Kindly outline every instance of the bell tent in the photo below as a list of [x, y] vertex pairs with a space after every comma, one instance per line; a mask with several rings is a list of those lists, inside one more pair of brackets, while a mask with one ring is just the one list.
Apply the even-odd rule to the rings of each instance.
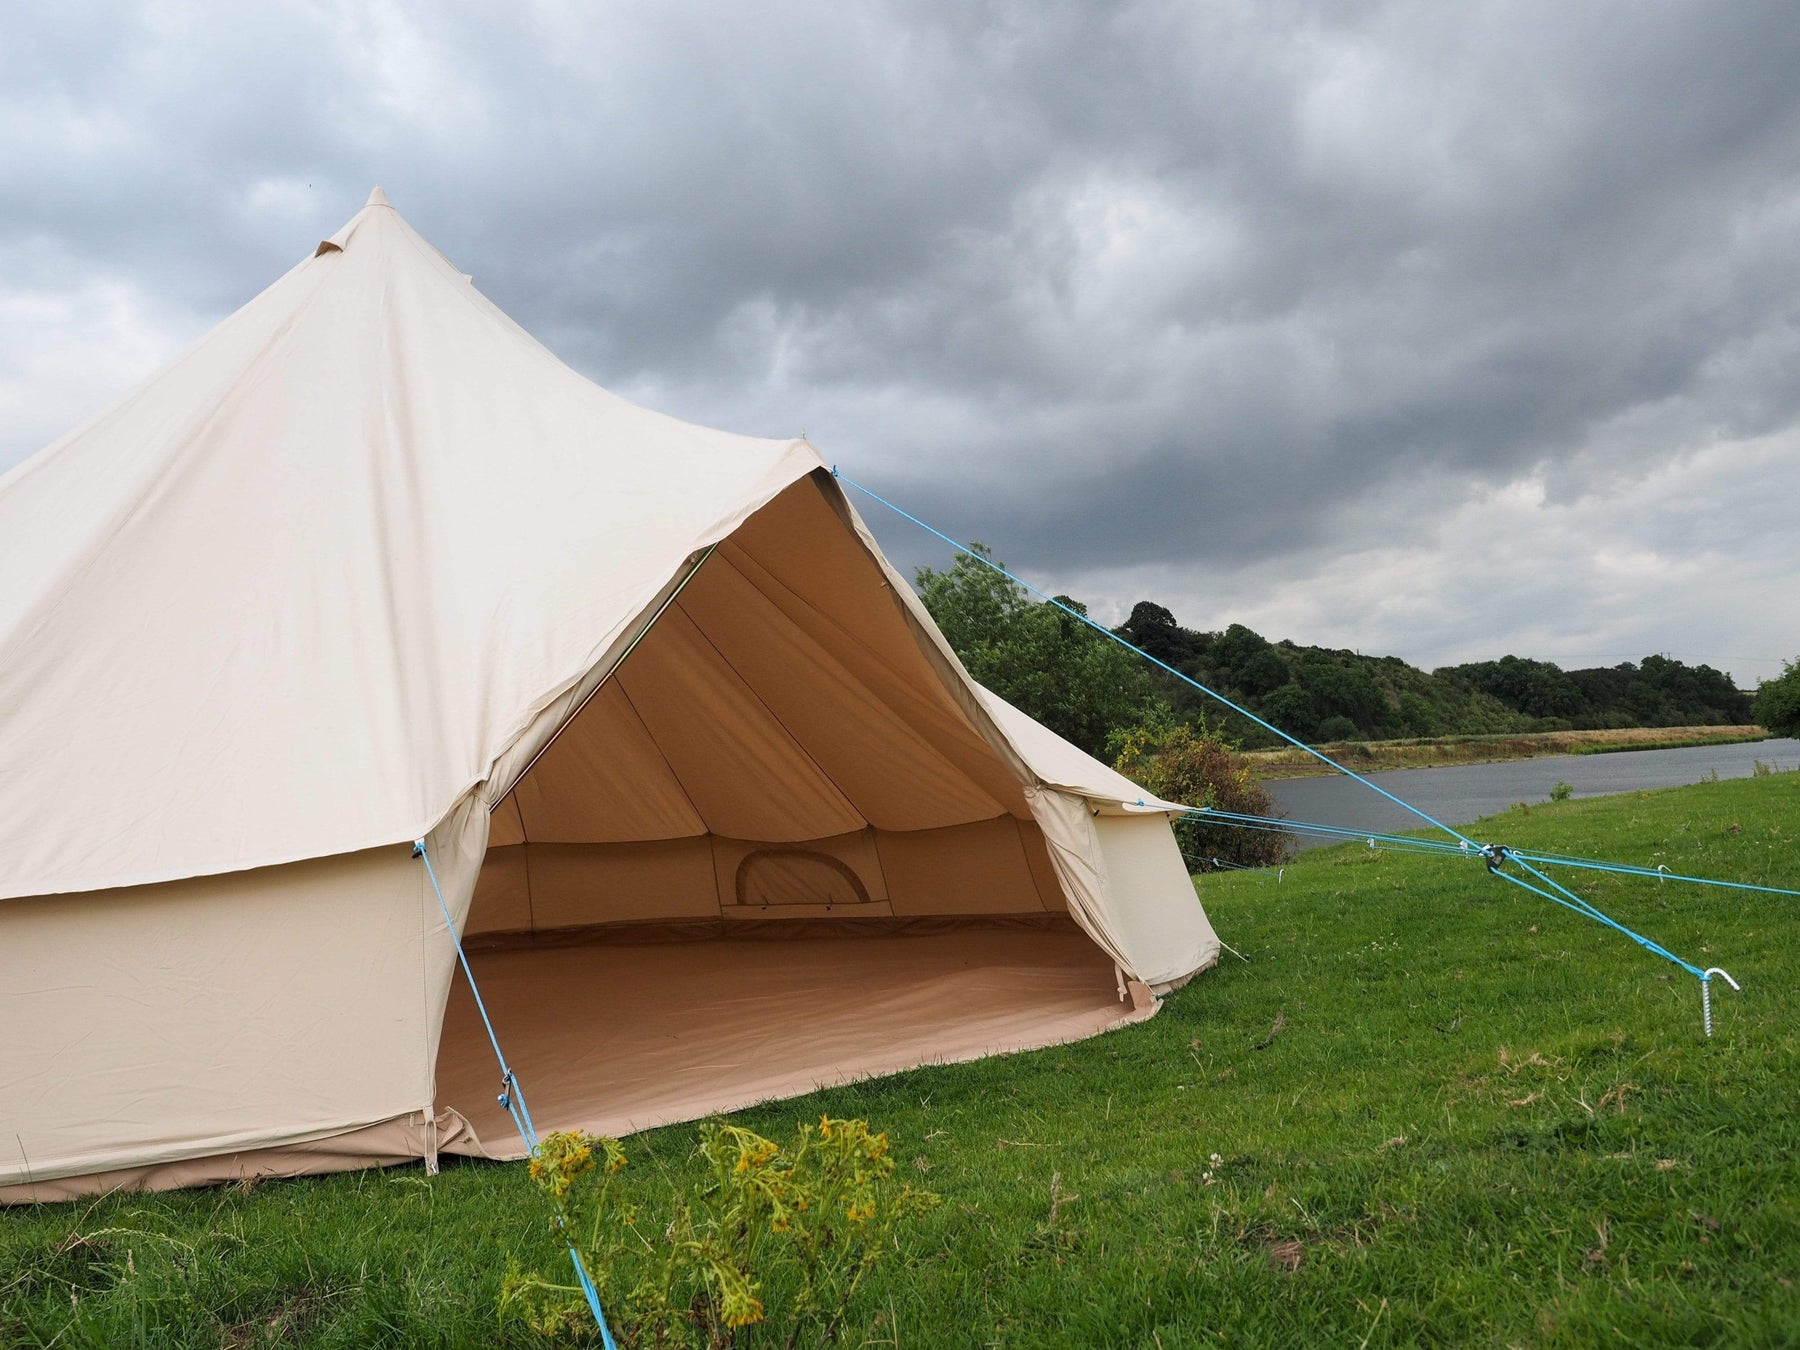
[[114, 407], [0, 478], [0, 1201], [16, 1201], [471, 1154], [515, 1158], [525, 1147], [496, 1098], [497, 1070], [444, 917], [455, 923], [539, 1126], [623, 1133], [873, 1073], [1074, 1039], [1154, 1012], [1156, 996], [1216, 962], [1220, 945], [1191, 889], [1162, 804], [974, 683], [807, 442], [722, 434], [633, 406], [578, 376], [512, 323], [376, 193], [340, 233]]

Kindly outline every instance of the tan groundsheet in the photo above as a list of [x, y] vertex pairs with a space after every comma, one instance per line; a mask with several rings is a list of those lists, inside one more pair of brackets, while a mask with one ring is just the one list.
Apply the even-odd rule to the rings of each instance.
[[[495, 979], [529, 995], [515, 1015], [533, 1055], [589, 1053], [530, 1008], [584, 1006], [606, 947], [544, 946], [585, 930], [712, 924], [712, 942], [659, 945], [642, 961], [659, 976], [608, 1023], [609, 1055], [634, 1069], [621, 1097], [599, 1072], [535, 1073], [529, 1090], [583, 1122], [673, 1118], [820, 1081], [1082, 1035], [1125, 1016], [1124, 982], [1163, 990], [1216, 962], [1220, 945], [1193, 893], [1161, 803], [974, 683], [808, 444], [719, 434], [630, 406], [568, 371], [477, 292], [378, 196], [339, 235], [135, 393], [0, 481], [0, 1201], [28, 1186], [162, 1185], [432, 1155], [457, 1131], [440, 1074], [475, 1072], [462, 1039], [439, 1061], [454, 945], [411, 839], [422, 833], [458, 931], [525, 941], [495, 965]], [[676, 1059], [661, 1028], [696, 992], [728, 986], [748, 1015], [743, 1035], [781, 1052], [751, 1075], [718, 1077], [681, 1055], [729, 1031], [692, 1006]], [[786, 924], [794, 935], [756, 961], [730, 926]]]
[[[878, 1073], [1078, 1039], [1144, 1015], [1154, 1004], [1119, 1000], [1112, 966], [1083, 933], [1064, 931], [990, 929], [920, 935], [582, 945], [545, 950], [476, 953], [472, 961], [490, 1014], [522, 1083], [539, 1130], [578, 1128], [613, 1135], [707, 1115]], [[496, 1097], [496, 1062], [472, 1001], [461, 981], [452, 993], [438, 1065], [439, 1100], [468, 1118], [476, 1134], [448, 1144], [446, 1149], [517, 1158], [525, 1148]]]

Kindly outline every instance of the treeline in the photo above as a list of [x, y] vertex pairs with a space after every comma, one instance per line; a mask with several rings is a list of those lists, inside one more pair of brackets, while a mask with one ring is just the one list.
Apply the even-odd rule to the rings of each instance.
[[[1641, 727], [1749, 724], [1753, 719], [1750, 695], [1738, 690], [1725, 672], [1656, 655], [1611, 667], [1565, 671], [1554, 664], [1507, 655], [1499, 660], [1439, 668], [1428, 673], [1397, 658], [1269, 640], [1239, 624], [1216, 633], [1182, 629], [1164, 606], [1141, 601], [1117, 633], [1302, 740], [1329, 741]], [[1246, 746], [1274, 743], [1274, 738], [1245, 719], [1236, 719]], [[1186, 687], [1169, 678], [1170, 693]]]
[[[1144, 600], [1115, 632], [1128, 641], [1289, 733], [1309, 742], [1659, 726], [1745, 724], [1752, 722], [1751, 700], [1721, 671], [1657, 656], [1608, 668], [1565, 671], [1553, 664], [1514, 657], [1423, 672], [1400, 659], [1270, 640], [1240, 624], [1216, 633], [1183, 628], [1166, 607]], [[1230, 713], [1179, 680], [1151, 666], [1079, 621], [1041, 602], [976, 558], [961, 554], [947, 570], [919, 569], [916, 582], [922, 599], [974, 677], [1093, 755], [1117, 759], [1121, 737], [1142, 726], [1208, 723], [1248, 749], [1280, 743], [1253, 721]], [[1082, 612], [1079, 601], [1057, 597]]]
[[1499, 660], [1438, 669], [1433, 677], [1463, 681], [1546, 728], [1583, 730], [1640, 727], [1750, 724], [1754, 719], [1751, 695], [1738, 690], [1727, 675], [1706, 665], [1691, 666], [1660, 655], [1646, 656], [1640, 663], [1564, 671], [1554, 664], [1507, 655]]

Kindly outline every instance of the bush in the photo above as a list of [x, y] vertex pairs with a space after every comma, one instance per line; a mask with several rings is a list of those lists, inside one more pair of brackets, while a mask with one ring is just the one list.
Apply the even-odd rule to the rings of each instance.
[[[1280, 814], [1268, 792], [1252, 778], [1248, 762], [1220, 732], [1202, 719], [1198, 725], [1159, 723], [1141, 725], [1115, 735], [1108, 746], [1117, 770], [1161, 799], [1189, 806], [1210, 808], [1279, 820]], [[1261, 866], [1283, 862], [1289, 856], [1292, 837], [1289, 833], [1207, 822], [1201, 817], [1186, 817], [1175, 824], [1176, 837], [1191, 866], [1216, 860], [1243, 866]]]
[[[853, 1298], [869, 1271], [894, 1250], [897, 1228], [938, 1203], [937, 1195], [892, 1183], [894, 1167], [886, 1134], [871, 1134], [866, 1121], [821, 1118], [817, 1126], [801, 1125], [787, 1149], [744, 1128], [715, 1121], [700, 1126], [697, 1157], [704, 1165], [698, 1178], [671, 1178], [665, 1209], [646, 1214], [614, 1193], [616, 1175], [627, 1163], [619, 1142], [571, 1131], [546, 1134], [530, 1164], [530, 1176], [557, 1208], [553, 1224], [574, 1236], [622, 1347], [723, 1347], [739, 1344], [752, 1326], [765, 1333], [757, 1342], [788, 1347], [835, 1343]], [[502, 1285], [500, 1314], [547, 1337], [587, 1342], [595, 1327], [580, 1289], [512, 1266]]]
[[1777, 736], [1800, 736], [1800, 657], [1794, 661], [1785, 663], [1783, 674], [1760, 684], [1753, 704], [1753, 714], [1758, 724]]

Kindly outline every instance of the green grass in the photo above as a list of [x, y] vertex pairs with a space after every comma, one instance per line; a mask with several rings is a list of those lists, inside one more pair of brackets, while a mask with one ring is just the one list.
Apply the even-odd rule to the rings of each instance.
[[[817, 1115], [866, 1116], [897, 1137], [903, 1171], [941, 1192], [946, 1203], [921, 1222], [910, 1261], [880, 1273], [858, 1302], [847, 1346], [1533, 1345], [1776, 1345], [1800, 1342], [1800, 1035], [1794, 1028], [1800, 901], [1597, 876], [1577, 889], [1692, 961], [1729, 968], [1744, 992], [1719, 992], [1715, 1039], [1702, 1039], [1695, 981], [1597, 925], [1488, 878], [1475, 863], [1345, 849], [1312, 854], [1285, 874], [1207, 878], [1202, 895], [1221, 934], [1248, 956], [1197, 979], [1150, 1022], [1073, 1046], [964, 1066], [927, 1069], [741, 1114], [765, 1133]], [[528, 1345], [495, 1321], [494, 1298], [509, 1254], [560, 1277], [562, 1259], [520, 1168], [466, 1164], [429, 1179], [412, 1169], [0, 1212], [0, 1345]], [[1792, 887], [1800, 873], [1800, 774], [1515, 810], [1472, 831], [1479, 838]], [[694, 1134], [684, 1126], [631, 1140], [632, 1178], [681, 1160]]]

